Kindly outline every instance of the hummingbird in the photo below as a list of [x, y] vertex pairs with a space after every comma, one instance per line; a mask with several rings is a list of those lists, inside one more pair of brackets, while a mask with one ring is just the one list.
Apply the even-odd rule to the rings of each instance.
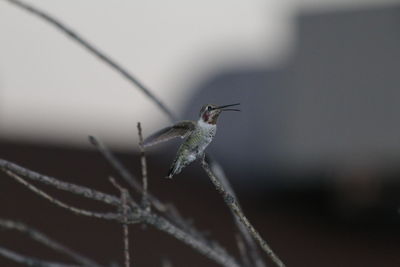
[[199, 118], [197, 121], [191, 121], [189, 120], [181, 121], [169, 127], [164, 128], [147, 137], [141, 144], [142, 147], [147, 147], [178, 137], [185, 139], [179, 148], [176, 156], [166, 177], [172, 179], [173, 176], [180, 173], [182, 169], [203, 155], [204, 151], [213, 139], [216, 133], [216, 125], [218, 118], [222, 111], [241, 111], [238, 109], [228, 108], [230, 107], [240, 105], [240, 103], [219, 106], [212, 104], [207, 104], [202, 107], [200, 111]]

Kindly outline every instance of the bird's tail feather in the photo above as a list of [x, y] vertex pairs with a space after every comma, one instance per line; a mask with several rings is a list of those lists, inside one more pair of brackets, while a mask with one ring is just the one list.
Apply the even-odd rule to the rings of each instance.
[[165, 175], [165, 178], [172, 179], [173, 174], [174, 176], [174, 172], [173, 168], [170, 168], [169, 172], [168, 173], [166, 177]]
[[166, 177], [167, 178], [172, 179], [172, 175], [173, 176], [178, 173], [180, 172], [179, 163], [178, 165], [178, 161], [179, 160], [175, 159]]

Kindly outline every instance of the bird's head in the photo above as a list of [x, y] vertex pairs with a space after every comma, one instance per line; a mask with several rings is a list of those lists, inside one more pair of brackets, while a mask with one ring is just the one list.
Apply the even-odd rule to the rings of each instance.
[[216, 124], [218, 117], [222, 111], [241, 111], [238, 109], [232, 109], [227, 107], [230, 107], [240, 105], [240, 103], [235, 103], [237, 104], [231, 104], [227, 105], [219, 106], [212, 104], [208, 104], [204, 105], [200, 111], [200, 120], [201, 120], [206, 123], [211, 124]]

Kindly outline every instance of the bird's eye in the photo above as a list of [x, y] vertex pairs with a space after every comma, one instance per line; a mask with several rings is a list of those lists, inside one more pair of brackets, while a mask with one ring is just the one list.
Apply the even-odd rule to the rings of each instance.
[[211, 111], [212, 107], [211, 109], [211, 106], [207, 106], [207, 110], [210, 111]]

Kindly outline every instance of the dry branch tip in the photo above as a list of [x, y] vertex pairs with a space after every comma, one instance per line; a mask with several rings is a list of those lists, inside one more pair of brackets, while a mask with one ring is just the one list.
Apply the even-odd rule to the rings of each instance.
[[92, 145], [97, 146], [99, 145], [99, 143], [95, 137], [91, 135], [89, 135], [88, 138], [89, 141]]

